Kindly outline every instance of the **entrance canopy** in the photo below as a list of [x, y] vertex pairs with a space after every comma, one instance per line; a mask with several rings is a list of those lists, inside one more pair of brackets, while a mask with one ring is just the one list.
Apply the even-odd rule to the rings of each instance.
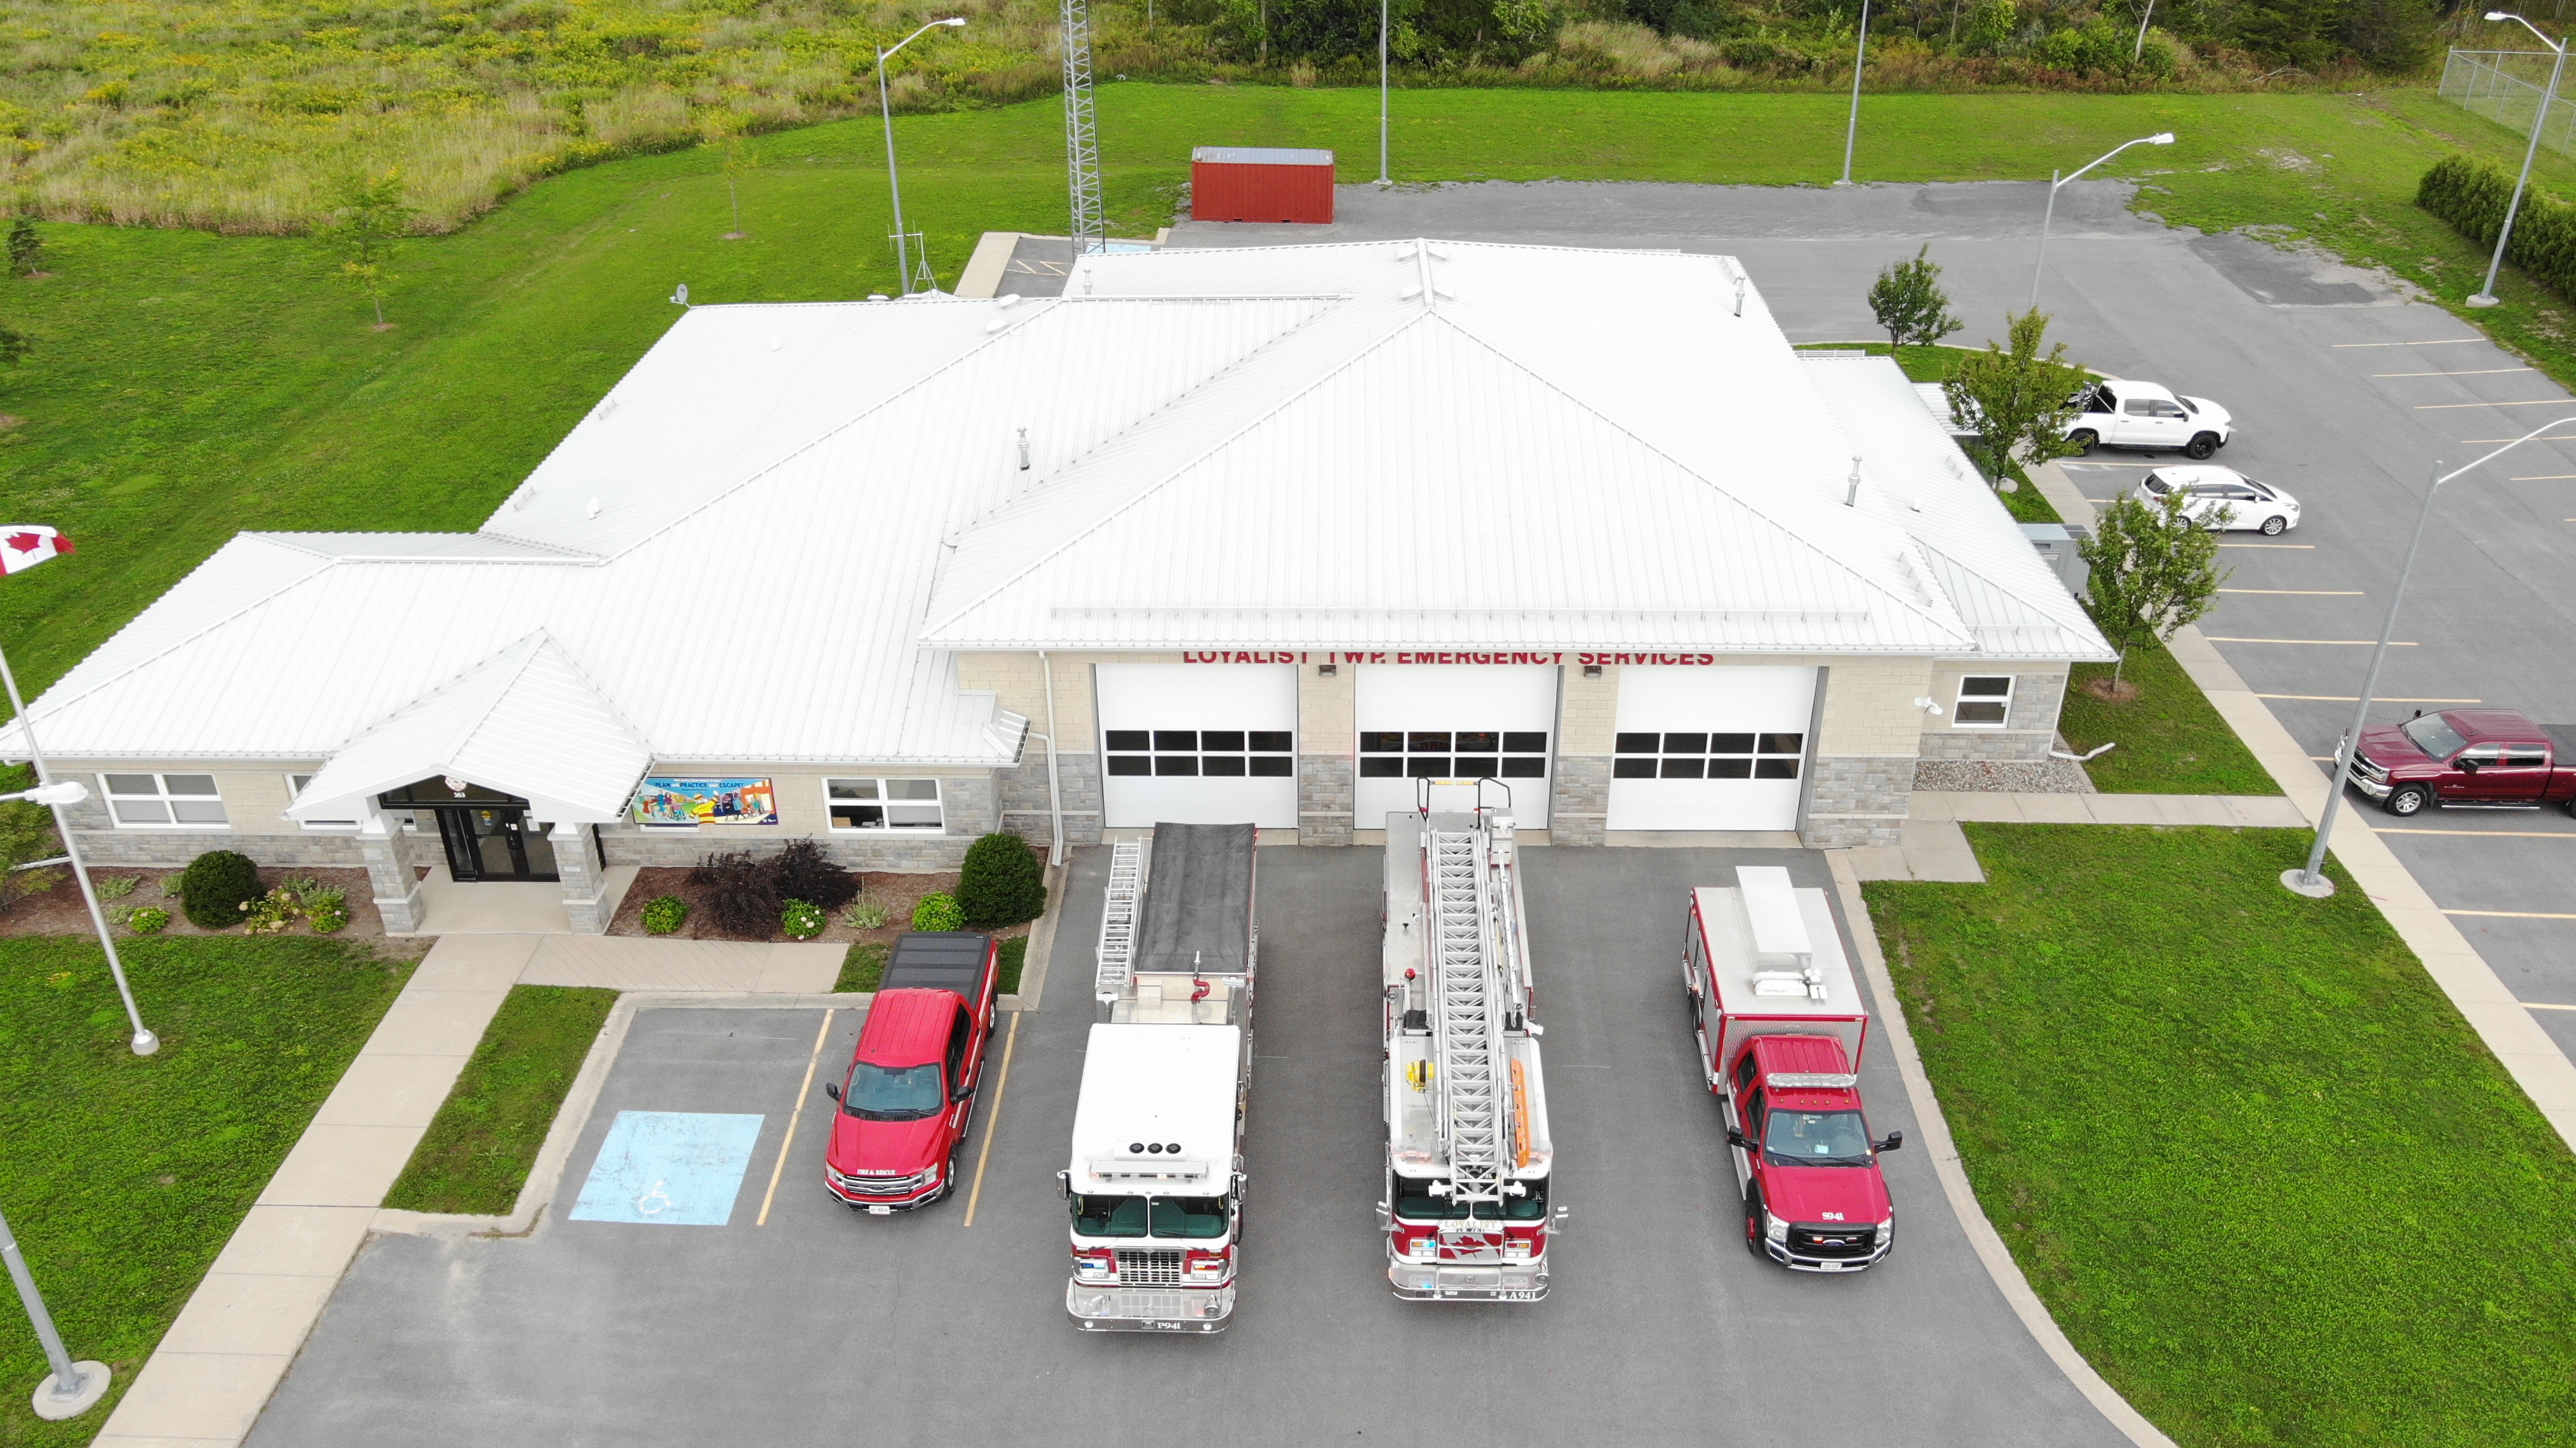
[[287, 810], [289, 818], [349, 818], [353, 804], [428, 777], [451, 778], [527, 800], [530, 814], [551, 823], [602, 823], [620, 819], [652, 756], [646, 742], [549, 636], [539, 630], [372, 726], [338, 750]]

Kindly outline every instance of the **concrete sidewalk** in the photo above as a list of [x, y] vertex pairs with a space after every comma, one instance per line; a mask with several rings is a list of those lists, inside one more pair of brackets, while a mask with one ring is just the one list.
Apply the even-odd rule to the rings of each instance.
[[2033, 794], [1918, 791], [1912, 796], [1909, 817], [1913, 821], [2198, 825], [2241, 828], [2301, 828], [2310, 823], [2288, 797], [2278, 796], [2118, 794]]

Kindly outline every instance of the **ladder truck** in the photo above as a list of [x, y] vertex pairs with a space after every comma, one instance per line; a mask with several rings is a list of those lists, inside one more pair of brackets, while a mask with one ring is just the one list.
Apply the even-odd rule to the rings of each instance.
[[1386, 820], [1383, 974], [1384, 1102], [1387, 1136], [1384, 1198], [1376, 1206], [1386, 1232], [1387, 1276], [1397, 1296], [1418, 1301], [1538, 1301], [1549, 1291], [1549, 1236], [1562, 1228], [1567, 1209], [1549, 1210], [1552, 1151], [1528, 946], [1514, 826], [1510, 813], [1481, 807], [1468, 812], [1395, 811]]
[[1090, 1030], [1068, 1165], [1057, 1180], [1070, 1209], [1071, 1272], [1064, 1301], [1073, 1324], [1086, 1331], [1223, 1332], [1233, 1311], [1245, 1185], [1243, 1139], [1252, 1061], [1252, 1010], [1256, 969], [1255, 826], [1163, 823], [1153, 829], [1150, 849], [1135, 839], [1114, 844], [1098, 954], [1095, 1021]]

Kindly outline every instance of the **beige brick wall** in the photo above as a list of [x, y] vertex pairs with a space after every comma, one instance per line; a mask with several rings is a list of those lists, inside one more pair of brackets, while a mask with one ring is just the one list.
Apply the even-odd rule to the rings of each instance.
[[1336, 676], [1324, 677], [1314, 662], [1298, 665], [1298, 732], [1300, 753], [1356, 757], [1355, 688], [1357, 665], [1335, 665]]
[[1603, 665], [1601, 678], [1587, 678], [1581, 665], [1563, 665], [1557, 748], [1561, 755], [1607, 755], [1613, 752], [1620, 665]]
[[[1097, 749], [1091, 665], [1105, 662], [1180, 663], [1183, 655], [1176, 651], [1059, 652], [1048, 655], [1054, 683], [1058, 751], [1091, 752]], [[1045, 675], [1038, 654], [1031, 652], [960, 653], [956, 658], [961, 688], [994, 691], [1000, 707], [1029, 717], [1035, 730], [1047, 730]]]
[[[1945, 710], [1941, 716], [1922, 715], [1921, 732], [1929, 734], [1996, 732], [1958, 729], [1954, 720], [1960, 682], [1965, 675], [2011, 675], [2017, 680], [2005, 730], [2054, 729], [2064, 694], [2068, 666], [2060, 662], [1994, 662], [1978, 664], [1950, 661], [1934, 663], [1927, 691]], [[2052, 689], [2042, 679], [2056, 680]]]
[[1920, 658], [1863, 658], [1784, 659], [1779, 662], [1812, 663], [1827, 667], [1826, 696], [1816, 754], [1827, 756], [1889, 755], [1916, 756], [1923, 715], [1913, 701], [1926, 694], [1931, 664]]

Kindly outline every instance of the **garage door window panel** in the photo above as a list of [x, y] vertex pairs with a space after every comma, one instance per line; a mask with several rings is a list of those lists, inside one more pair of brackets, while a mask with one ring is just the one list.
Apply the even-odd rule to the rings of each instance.
[[121, 827], [228, 827], [228, 817], [212, 774], [117, 773], [100, 776], [114, 822]]
[[1360, 671], [1357, 697], [1358, 778], [1367, 783], [1354, 795], [1355, 815], [1370, 829], [1387, 811], [1417, 807], [1421, 780], [1460, 782], [1435, 786], [1429, 795], [1432, 809], [1464, 809], [1475, 803], [1499, 804], [1501, 798], [1490, 787], [1478, 794], [1466, 782], [1490, 779], [1514, 782], [1510, 805], [1521, 826], [1536, 828], [1545, 824], [1552, 729], [1528, 727], [1553, 723], [1558, 679], [1557, 669], [1367, 665]]
[[2013, 676], [1966, 676], [1961, 681], [1953, 712], [1954, 726], [1962, 728], [2003, 728], [2007, 725], [2014, 682]]

